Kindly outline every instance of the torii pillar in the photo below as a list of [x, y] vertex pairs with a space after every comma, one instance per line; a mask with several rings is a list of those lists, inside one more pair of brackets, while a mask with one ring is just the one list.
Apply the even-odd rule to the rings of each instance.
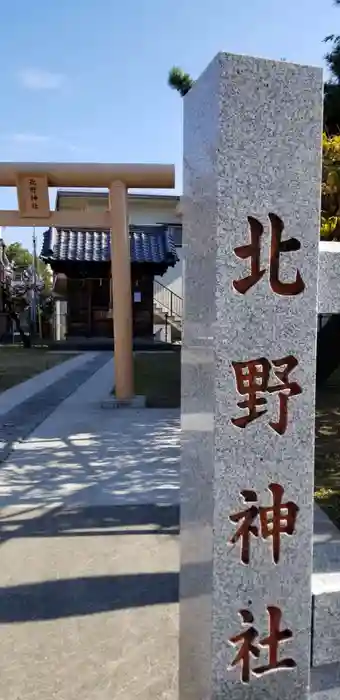
[[117, 399], [130, 401], [134, 393], [133, 366], [133, 328], [132, 309], [131, 276], [130, 243], [128, 224], [127, 199], [127, 189], [124, 183], [120, 181], [115, 181], [110, 184], [109, 192], [111, 227], [111, 274], [113, 307], [114, 331], [115, 381], [115, 392]]

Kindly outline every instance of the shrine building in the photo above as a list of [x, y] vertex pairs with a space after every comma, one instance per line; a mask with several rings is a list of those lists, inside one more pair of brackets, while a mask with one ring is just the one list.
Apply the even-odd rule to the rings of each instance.
[[[73, 338], [105, 338], [113, 336], [110, 235], [109, 231], [86, 229], [66, 229], [50, 228], [43, 233], [43, 243], [40, 257], [52, 267], [56, 300], [56, 339]], [[164, 298], [164, 288], [172, 296], [171, 285], [182, 281], [181, 260], [181, 238], [182, 230], [180, 216], [178, 212], [179, 197], [172, 195], [128, 194], [128, 211], [130, 242], [133, 327], [133, 336], [151, 338], [154, 332], [155, 278]], [[56, 199], [56, 211], [66, 210], [83, 211], [102, 211], [108, 208], [108, 192], [65, 191], [59, 190]], [[178, 271], [168, 274], [177, 265]], [[170, 280], [170, 287], [162, 282]]]

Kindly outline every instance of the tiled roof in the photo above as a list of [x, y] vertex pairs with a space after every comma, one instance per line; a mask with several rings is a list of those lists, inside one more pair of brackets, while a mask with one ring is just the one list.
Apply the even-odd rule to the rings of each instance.
[[[44, 236], [41, 257], [46, 260], [52, 262], [53, 260], [68, 261], [103, 262], [110, 260], [110, 233], [106, 231], [73, 230], [69, 229], [64, 230], [52, 228], [44, 232]], [[174, 242], [171, 233], [166, 226], [146, 226], [141, 229], [132, 225], [130, 229], [130, 247], [131, 261], [135, 263], [164, 263], [169, 266], [174, 266], [178, 259]]]

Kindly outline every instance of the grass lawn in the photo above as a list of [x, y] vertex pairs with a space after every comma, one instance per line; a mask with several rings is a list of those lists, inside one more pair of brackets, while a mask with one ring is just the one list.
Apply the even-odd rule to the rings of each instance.
[[316, 445], [315, 468], [315, 498], [319, 505], [323, 508], [334, 523], [340, 528], [340, 372], [336, 371], [325, 387], [317, 391], [316, 412]]
[[60, 363], [70, 359], [73, 355], [69, 354], [54, 353], [50, 353], [47, 348], [36, 348], [26, 349], [16, 346], [0, 347], [0, 393]]
[[135, 394], [146, 396], [146, 402], [148, 407], [180, 407], [180, 351], [172, 351], [168, 352], [162, 351], [160, 352], [142, 352], [135, 354], [134, 359], [135, 385]]

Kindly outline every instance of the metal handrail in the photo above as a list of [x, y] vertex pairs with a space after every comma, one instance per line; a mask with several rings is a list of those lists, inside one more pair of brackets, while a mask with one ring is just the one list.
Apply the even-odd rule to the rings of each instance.
[[154, 280], [154, 285], [156, 285], [160, 288], [170, 291], [173, 296], [176, 297], [181, 301], [183, 301], [181, 296], [180, 296], [174, 292], [168, 287], [157, 280]]
[[157, 280], [154, 280], [154, 302], [160, 306], [162, 310], [167, 312], [169, 316], [173, 318], [182, 319], [183, 311], [183, 299], [169, 288], [164, 285]]

